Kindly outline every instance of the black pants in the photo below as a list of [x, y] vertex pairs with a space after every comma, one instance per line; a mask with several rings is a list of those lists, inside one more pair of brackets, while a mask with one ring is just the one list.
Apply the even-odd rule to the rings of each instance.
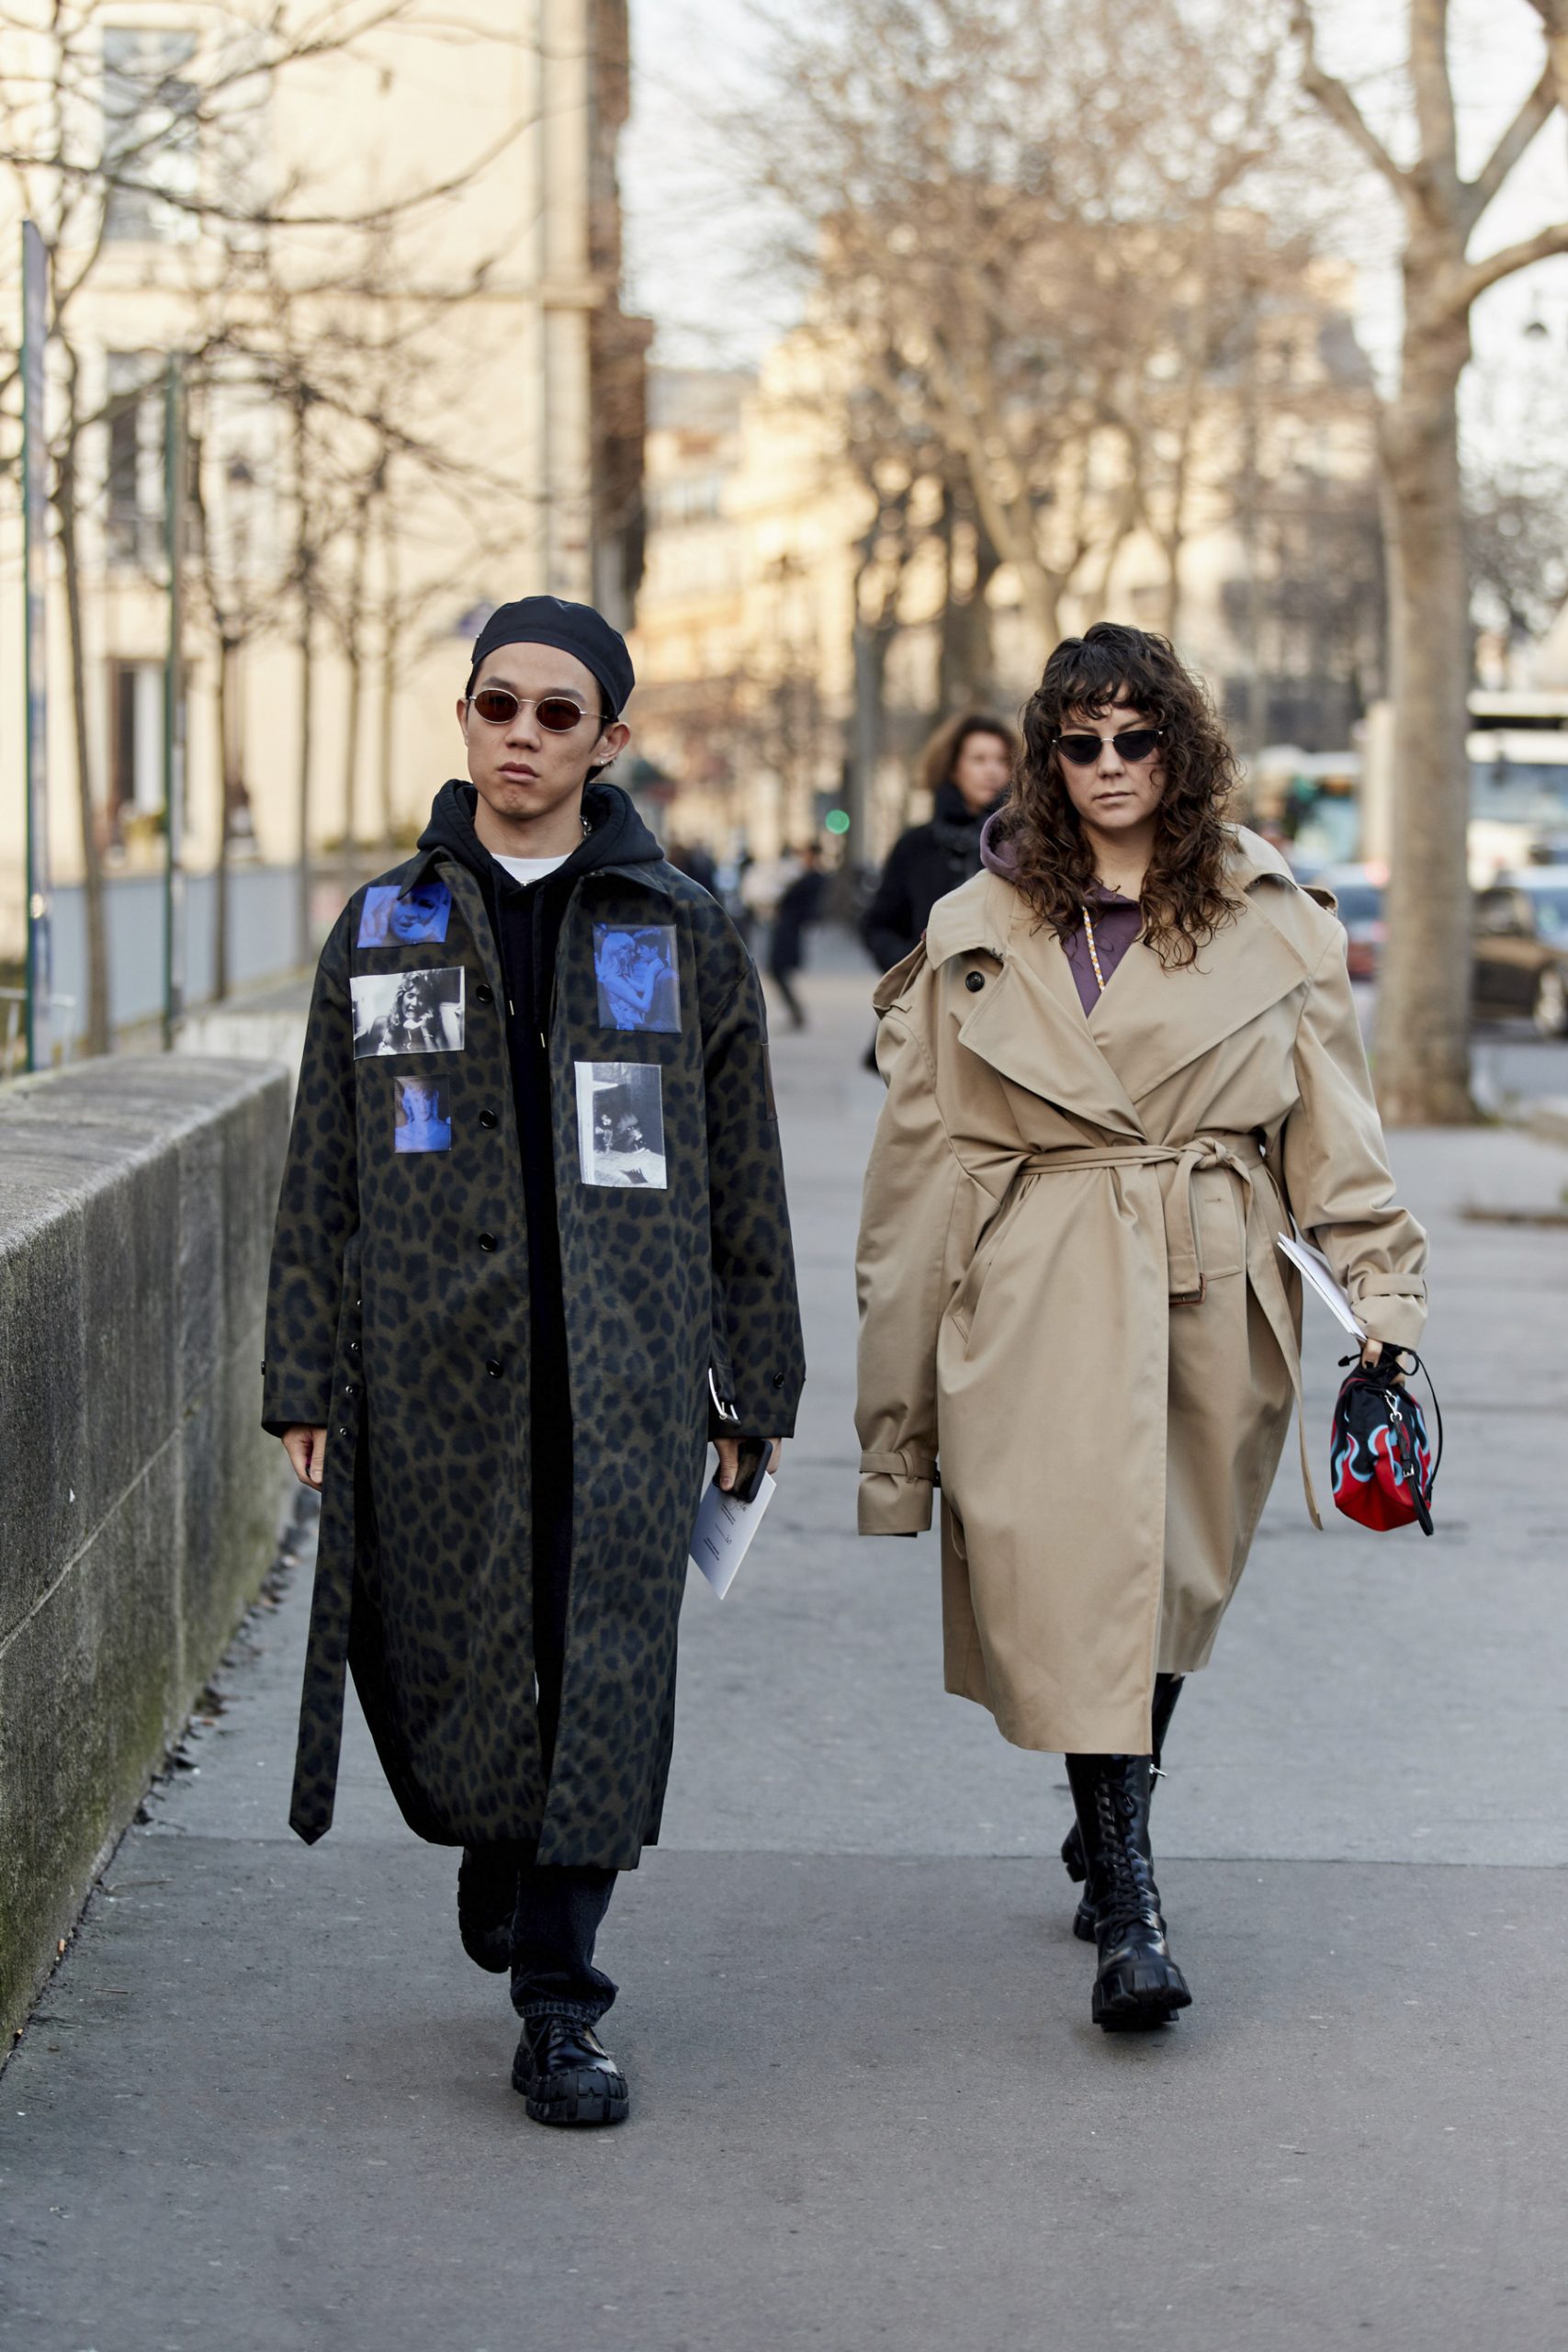
[[518, 1902], [513, 1924], [511, 1996], [515, 2009], [525, 2018], [555, 2013], [593, 2022], [607, 2011], [617, 1995], [615, 1982], [592, 1964], [596, 1937], [610, 1903], [616, 1873], [609, 1869], [544, 1867], [529, 1862], [520, 1871]]
[[781, 965], [773, 960], [769, 966], [769, 976], [783, 996], [794, 1027], [798, 1030], [807, 1024], [806, 1012], [792, 985], [800, 968], [798, 964]]

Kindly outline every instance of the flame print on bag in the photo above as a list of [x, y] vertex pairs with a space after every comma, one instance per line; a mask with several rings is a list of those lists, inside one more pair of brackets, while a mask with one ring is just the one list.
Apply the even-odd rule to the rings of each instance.
[[[1335, 1420], [1330, 1465], [1335, 1505], [1347, 1516], [1380, 1532], [1427, 1517], [1435, 1465], [1425, 1419], [1419, 1405], [1408, 1394], [1398, 1398], [1398, 1422], [1392, 1416], [1389, 1400], [1377, 1389], [1348, 1382]], [[1397, 1432], [1403, 1428], [1405, 1449], [1402, 1450]]]

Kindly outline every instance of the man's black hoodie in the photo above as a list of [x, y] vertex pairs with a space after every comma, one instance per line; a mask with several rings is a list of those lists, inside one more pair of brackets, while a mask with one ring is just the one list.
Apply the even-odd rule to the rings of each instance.
[[479, 842], [472, 821], [478, 796], [472, 784], [452, 780], [441, 787], [418, 847], [451, 853], [477, 876], [483, 893], [505, 982], [507, 1030], [526, 1221], [531, 1342], [531, 1474], [535, 1533], [534, 1580], [536, 1652], [540, 1688], [541, 1729], [549, 1750], [558, 1716], [570, 1570], [572, 1482], [570, 1380], [556, 1202], [552, 1103], [547, 1042], [558, 947], [565, 910], [576, 880], [596, 868], [660, 863], [664, 853], [624, 791], [603, 781], [589, 785], [581, 806], [591, 830], [560, 867], [539, 882], [524, 887], [514, 880]]

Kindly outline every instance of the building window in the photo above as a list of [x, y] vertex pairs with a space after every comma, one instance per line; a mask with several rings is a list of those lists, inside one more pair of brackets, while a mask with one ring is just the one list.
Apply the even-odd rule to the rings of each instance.
[[164, 714], [164, 667], [160, 662], [110, 660], [109, 664], [109, 809], [113, 839], [124, 842], [130, 820], [141, 819], [142, 826], [150, 829], [161, 815], [164, 799], [163, 751]]
[[197, 195], [197, 89], [181, 71], [195, 56], [195, 36], [186, 31], [109, 28], [103, 35], [103, 171], [110, 186], [105, 219], [105, 238], [111, 242], [178, 242], [195, 236], [197, 224], [189, 202]]
[[162, 364], [145, 354], [109, 353], [106, 365], [107, 499], [107, 556], [112, 565], [154, 565], [160, 559], [163, 534], [162, 423], [158, 387], [162, 379]]

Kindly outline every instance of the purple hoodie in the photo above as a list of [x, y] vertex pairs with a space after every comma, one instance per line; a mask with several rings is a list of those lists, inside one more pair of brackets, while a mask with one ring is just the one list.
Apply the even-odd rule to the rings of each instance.
[[[1101, 975], [1107, 986], [1127, 951], [1139, 936], [1143, 920], [1139, 903], [1094, 884], [1091, 893], [1094, 943]], [[1062, 942], [1085, 1014], [1092, 1012], [1101, 993], [1085, 929], [1081, 926]], [[981, 833], [980, 854], [983, 866], [1011, 885], [1016, 883], [1017, 866], [1010, 842], [997, 837], [1001, 811], [988, 819]]]

